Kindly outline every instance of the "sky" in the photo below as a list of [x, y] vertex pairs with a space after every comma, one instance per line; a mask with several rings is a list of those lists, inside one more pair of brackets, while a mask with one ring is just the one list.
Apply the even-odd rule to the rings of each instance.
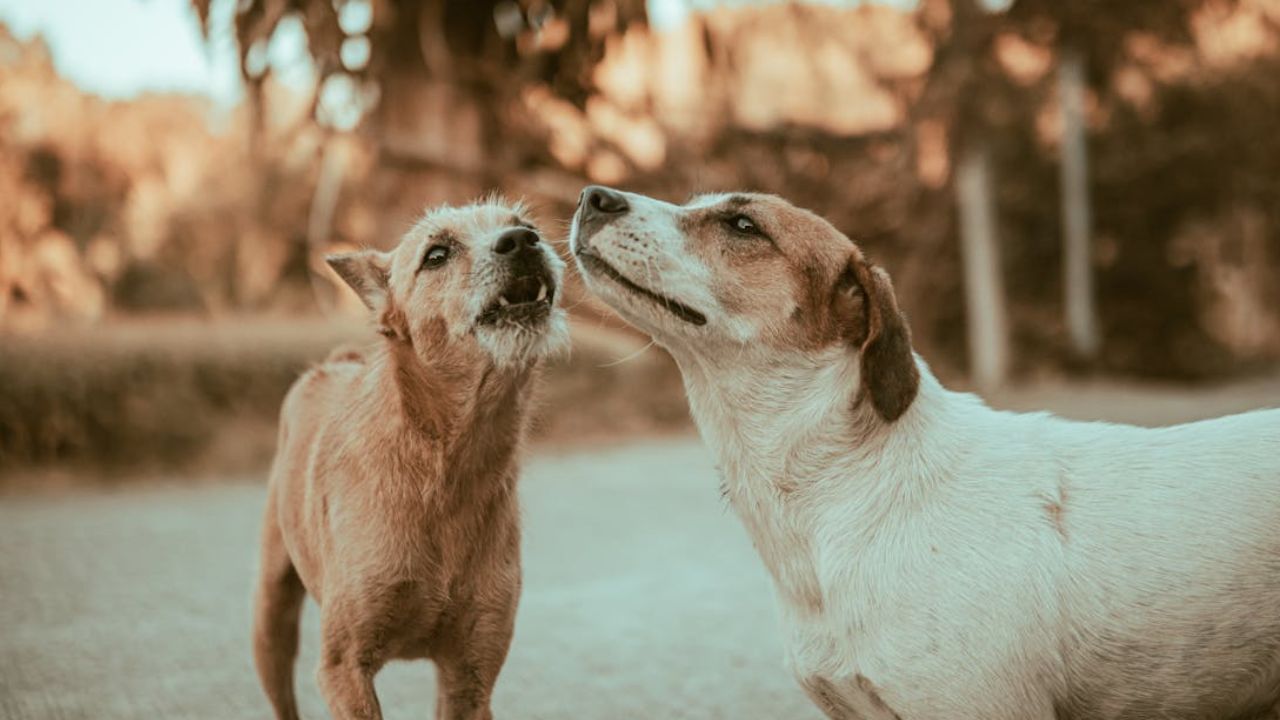
[[[18, 38], [27, 39], [36, 33], [46, 37], [57, 71], [90, 92], [114, 99], [130, 98], [147, 91], [181, 91], [211, 96], [221, 104], [234, 104], [240, 95], [235, 49], [229, 34], [211, 45], [203, 41], [197, 19], [187, 0], [0, 0], [0, 18]], [[227, 0], [218, 0], [222, 13], [231, 10]]]
[[[176, 91], [209, 96], [221, 107], [233, 107], [242, 97], [235, 44], [230, 29], [230, 18], [236, 0], [214, 0], [211, 41], [202, 39], [198, 21], [188, 0], [0, 0], [0, 19], [22, 40], [40, 33], [48, 43], [57, 70], [81, 88], [110, 99], [129, 99], [145, 92]], [[302, 89], [311, 83], [311, 66], [305, 55], [305, 38], [300, 25], [295, 20], [278, 30], [267, 52], [279, 79]], [[759, 0], [648, 0], [651, 21], [658, 29], [678, 23], [690, 9], [706, 8], [718, 4], [745, 4]], [[879, 0], [888, 4], [911, 6], [915, 0]], [[810, 0], [834, 4], [852, 4], [858, 0]]]
[[[0, 0], [0, 19], [18, 37], [25, 40], [38, 33], [46, 39], [57, 71], [85, 90], [110, 99], [129, 99], [146, 92], [182, 92], [207, 96], [223, 107], [234, 106], [242, 97], [237, 51], [229, 22], [236, 0], [213, 0], [210, 40], [203, 39], [197, 17], [188, 0]], [[310, 85], [310, 64], [305, 52], [305, 36], [298, 21], [288, 19], [273, 38], [268, 53], [278, 77], [288, 84], [305, 88]]]

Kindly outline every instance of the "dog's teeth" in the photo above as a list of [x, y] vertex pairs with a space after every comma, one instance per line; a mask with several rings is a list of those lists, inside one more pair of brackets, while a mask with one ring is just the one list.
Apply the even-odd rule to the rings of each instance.
[[541, 301], [546, 299], [547, 293], [547, 287], [545, 283], [540, 283], [540, 287], [539, 292], [537, 297], [537, 301]]
[[500, 306], [505, 307], [510, 305], [510, 301], [504, 296], [499, 296], [499, 302]]

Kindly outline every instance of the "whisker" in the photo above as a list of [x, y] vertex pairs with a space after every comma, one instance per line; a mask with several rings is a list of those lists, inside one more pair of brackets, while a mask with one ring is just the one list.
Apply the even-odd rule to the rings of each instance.
[[617, 360], [595, 366], [598, 368], [610, 368], [633, 360], [639, 357], [656, 344], [656, 341], [651, 339], [651, 341], [633, 353]]

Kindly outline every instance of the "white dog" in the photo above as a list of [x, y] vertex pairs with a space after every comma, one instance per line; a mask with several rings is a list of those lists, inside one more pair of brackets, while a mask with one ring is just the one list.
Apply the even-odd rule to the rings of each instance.
[[1161, 429], [1066, 421], [1049, 415], [993, 411], [975, 397], [943, 388], [913, 351], [887, 275], [825, 220], [771, 195], [714, 195], [681, 206], [594, 186], [584, 190], [571, 232], [571, 246], [591, 290], [669, 349], [681, 366], [694, 418], [720, 463], [727, 498], [744, 523], [773, 579], [783, 610], [790, 664], [808, 695], [832, 719], [972, 720], [1194, 718], [1243, 720], [1268, 716], [1280, 697], [1280, 409]]

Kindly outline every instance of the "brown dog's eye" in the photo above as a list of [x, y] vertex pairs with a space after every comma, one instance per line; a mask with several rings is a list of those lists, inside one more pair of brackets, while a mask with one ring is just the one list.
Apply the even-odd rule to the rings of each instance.
[[422, 267], [427, 268], [437, 268], [445, 264], [451, 255], [450, 247], [442, 245], [435, 245], [428, 249], [424, 257]]

